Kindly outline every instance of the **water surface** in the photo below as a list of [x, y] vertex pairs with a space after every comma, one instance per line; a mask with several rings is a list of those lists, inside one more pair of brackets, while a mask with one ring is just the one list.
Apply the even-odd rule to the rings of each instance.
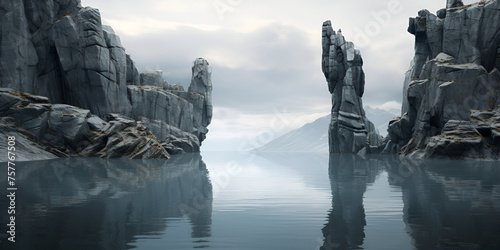
[[[167, 161], [152, 160], [143, 161], [90, 159], [63, 159], [38, 162], [18, 163], [17, 175], [16, 226], [16, 244], [6, 241], [6, 225], [0, 232], [0, 249], [190, 249], [197, 248], [220, 249], [441, 249], [500, 249], [500, 166], [499, 162], [425, 161], [418, 162], [402, 161], [392, 156], [375, 156], [364, 158], [352, 155], [340, 155], [329, 158], [328, 154], [297, 154], [275, 153], [261, 154], [239, 153], [204, 153], [203, 158], [198, 154], [176, 156]], [[8, 224], [7, 199], [1, 198], [0, 203], [0, 225]], [[6, 182], [3, 177], [0, 181], [0, 196], [6, 197]]]

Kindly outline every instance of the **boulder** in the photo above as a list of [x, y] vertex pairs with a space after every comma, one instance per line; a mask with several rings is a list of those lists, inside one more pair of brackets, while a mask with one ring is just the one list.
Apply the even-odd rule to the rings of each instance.
[[154, 120], [143, 117], [139, 118], [151, 131], [158, 139], [164, 143], [164, 146], [170, 154], [188, 153], [195, 152], [199, 152], [201, 144], [197, 136], [193, 134], [183, 131], [173, 126], [172, 126], [161, 120]]
[[[68, 156], [47, 144], [46, 145], [35, 142], [36, 136], [26, 130], [15, 126], [14, 118], [8, 117], [0, 117], [0, 141], [7, 143], [9, 137], [14, 139], [15, 155], [15, 161], [23, 161], [44, 160], [53, 159], [66, 156]], [[8, 151], [7, 147], [2, 146], [0, 149], [0, 162], [7, 162]]]
[[447, 122], [440, 135], [431, 138], [429, 142], [426, 146], [425, 153], [425, 157], [439, 158], [439, 157], [460, 159], [469, 158], [474, 158], [482, 149], [482, 136], [470, 122], [466, 121], [451, 120]]
[[470, 117], [470, 121], [451, 120], [446, 123], [440, 134], [431, 138], [425, 149], [421, 150], [415, 150], [412, 154], [427, 158], [440, 158], [463, 159], [491, 159], [496, 160], [500, 159], [500, 107], [495, 111], [483, 111], [473, 110]]
[[[42, 97], [7, 89], [0, 89], [0, 106], [3, 107], [0, 116], [2, 123], [0, 130], [0, 137], [16, 136], [18, 143], [19, 161], [26, 160], [30, 161], [72, 156], [112, 158], [119, 157], [134, 159], [169, 158], [169, 154], [162, 141], [155, 137], [151, 131], [141, 122], [116, 114], [108, 115], [105, 121], [87, 110], [64, 104], [53, 104], [47, 103], [47, 98]], [[200, 149], [195, 144], [190, 151], [184, 146], [185, 152], [193, 152]], [[180, 139], [197, 137], [186, 132], [185, 137], [180, 137]], [[7, 154], [0, 155], [0, 161], [6, 161]], [[172, 128], [174, 134], [182, 135], [182, 133]]]
[[141, 121], [137, 122], [133, 120], [117, 114], [111, 114], [107, 116], [108, 124], [104, 129], [96, 132], [96, 136], [92, 139], [91, 143], [79, 151], [79, 154], [86, 157], [112, 158], [123, 157], [131, 159], [147, 159], [164, 158], [168, 159], [170, 157], [168, 153], [161, 143]]

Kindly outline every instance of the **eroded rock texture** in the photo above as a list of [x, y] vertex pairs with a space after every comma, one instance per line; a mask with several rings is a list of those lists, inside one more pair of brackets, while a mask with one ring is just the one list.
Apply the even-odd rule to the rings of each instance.
[[354, 44], [346, 41], [340, 30], [336, 33], [333, 29], [330, 21], [326, 21], [323, 24], [322, 44], [323, 42], [322, 69], [327, 81], [329, 90], [332, 95], [332, 116], [329, 131], [329, 135], [330, 153], [368, 153], [372, 151], [376, 151], [378, 146], [381, 142], [381, 138], [376, 131], [375, 127], [365, 116], [361, 98], [364, 94], [365, 76], [362, 68], [363, 62], [360, 51], [354, 48]]
[[[119, 157], [134, 159], [169, 158], [168, 151], [143, 123], [135, 121], [117, 114], [111, 114], [106, 117], [106, 121], [92, 114], [87, 110], [64, 104], [49, 104], [48, 98], [24, 93], [8, 89], [0, 89], [0, 116], [3, 122], [0, 133], [1, 137], [15, 136], [18, 144], [19, 160], [48, 159], [73, 155], [88, 157], [112, 158]], [[3, 155], [7, 155], [6, 148], [2, 147], [0, 151]]]
[[495, 0], [464, 6], [461, 1], [448, 1], [447, 9], [438, 11], [437, 16], [426, 10], [419, 11], [418, 17], [410, 19], [409, 32], [415, 35], [415, 57], [405, 79], [402, 117], [393, 120], [389, 126], [390, 141], [387, 145], [386, 152], [399, 152], [416, 157], [486, 158], [498, 158], [500, 144], [493, 137], [493, 131], [500, 125], [498, 119], [486, 119], [481, 126], [481, 134], [475, 122], [476, 112], [487, 114], [496, 114], [500, 101], [498, 97], [500, 90], [500, 62], [499, 57], [500, 31], [500, 1]]
[[[81, 6], [80, 0], [49, 0], [45, 1], [25, 0], [6, 0], [0, 2], [0, 87], [11, 89], [3, 92], [2, 97], [11, 101], [8, 93], [17, 92], [27, 98], [42, 98], [29, 105], [28, 111], [11, 110], [8, 105], [0, 107], [7, 117], [13, 117], [15, 126], [29, 130], [40, 140], [57, 145], [63, 145], [79, 152], [77, 148], [89, 138], [82, 131], [101, 131], [90, 129], [83, 120], [91, 114], [93, 120], [110, 118], [109, 114], [120, 114], [126, 120], [132, 118], [132, 123], [125, 123], [139, 130], [144, 126], [154, 126], [151, 131], [169, 153], [197, 152], [206, 136], [212, 115], [211, 90], [212, 92], [211, 69], [207, 60], [199, 58], [194, 61], [192, 81], [187, 93], [181, 85], [170, 85], [163, 78], [160, 72], [140, 74], [130, 56], [126, 54], [120, 40], [111, 27], [102, 25], [99, 10]], [[57, 113], [61, 109], [70, 109], [75, 111], [64, 115], [74, 115], [79, 118], [67, 124], [75, 135], [52, 136], [44, 134], [46, 123], [41, 121], [61, 118], [49, 116]], [[120, 153], [113, 153], [109, 150], [95, 155], [105, 157], [121, 157]], [[119, 152], [126, 152], [120, 148]]]
[[99, 10], [90, 7], [82, 8], [80, 2], [75, 0], [61, 0], [43, 1], [27, 0], [21, 1], [7, 0], [1, 2], [2, 32], [0, 49], [1, 53], [0, 76], [1, 86], [48, 97], [52, 103], [63, 103], [86, 108], [95, 114], [101, 116], [111, 112], [126, 114], [130, 113], [130, 105], [127, 101], [127, 84], [136, 84], [134, 76], [130, 78], [131, 82], [127, 82], [127, 75], [133, 75], [135, 67], [122, 46], [120, 40], [111, 27], [102, 26]]

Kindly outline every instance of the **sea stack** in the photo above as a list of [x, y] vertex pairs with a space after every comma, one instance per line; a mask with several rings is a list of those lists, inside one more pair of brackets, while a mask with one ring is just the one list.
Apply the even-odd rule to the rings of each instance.
[[323, 50], [322, 59], [322, 69], [328, 83], [328, 88], [332, 96], [332, 100], [331, 121], [329, 129], [329, 141], [330, 153], [369, 153], [377, 150], [378, 145], [381, 143], [381, 138], [377, 132], [373, 124], [366, 118], [361, 99], [364, 93], [365, 81], [365, 76], [362, 68], [363, 62], [360, 51], [355, 48], [353, 42], [347, 42], [342, 34], [341, 30], [335, 32], [332, 27], [331, 21], [323, 22], [322, 39]]

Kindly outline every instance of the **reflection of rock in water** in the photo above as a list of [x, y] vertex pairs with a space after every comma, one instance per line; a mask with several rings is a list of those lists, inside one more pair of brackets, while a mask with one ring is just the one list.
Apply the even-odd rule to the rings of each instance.
[[[192, 238], [211, 237], [212, 187], [208, 177], [208, 172], [199, 154], [189, 154], [174, 157], [168, 161], [153, 160], [145, 161], [90, 159], [64, 159], [42, 162], [27, 162], [18, 167], [18, 205], [18, 237], [24, 239], [16, 244], [21, 249], [69, 249], [126, 249], [128, 243], [132, 242], [137, 235], [154, 235], [165, 230], [168, 225], [164, 218], [188, 218], [192, 226]], [[2, 215], [0, 223], [7, 224], [6, 218]], [[8, 207], [3, 198], [1, 207]], [[7, 184], [0, 182], [3, 187]]]
[[418, 249], [500, 249], [500, 240], [498, 236], [500, 232], [500, 170], [497, 162], [436, 161], [424, 161], [416, 167], [409, 164], [404, 167], [395, 163], [388, 169], [390, 179], [397, 180], [393, 184], [401, 185], [403, 191], [404, 209], [404, 220], [407, 225], [407, 230], [413, 239]]
[[321, 250], [340, 249], [354, 249], [362, 246], [365, 237], [364, 230], [366, 224], [365, 217], [365, 211], [363, 205], [363, 197], [368, 183], [373, 183], [380, 170], [377, 163], [378, 162], [365, 160], [355, 155], [331, 155], [330, 162], [329, 173], [332, 191], [332, 209], [328, 216], [328, 222], [322, 230], [325, 240]]
[[330, 159], [330, 175], [332, 191], [332, 209], [329, 214], [327, 223], [323, 229], [324, 243], [320, 250], [339, 249], [356, 249], [364, 246], [365, 211], [363, 205], [363, 197], [368, 183], [373, 183], [377, 175], [385, 169], [388, 173], [389, 184], [395, 186], [401, 186], [404, 204], [403, 217], [407, 232], [412, 238], [417, 249], [500, 249], [500, 182], [500, 169], [497, 162], [457, 161], [441, 161], [429, 160], [418, 162], [402, 162], [395, 157], [387, 156], [370, 156], [366, 159], [351, 155], [332, 155]]

